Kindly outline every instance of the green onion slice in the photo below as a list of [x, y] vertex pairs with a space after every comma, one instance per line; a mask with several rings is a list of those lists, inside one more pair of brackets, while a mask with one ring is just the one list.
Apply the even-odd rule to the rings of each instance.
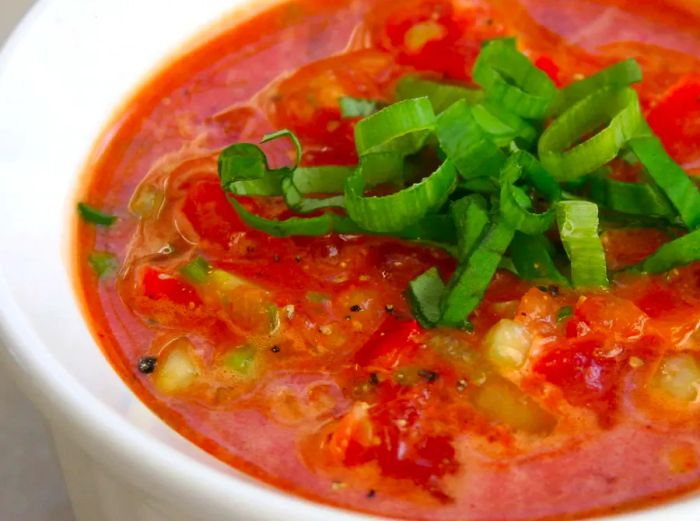
[[639, 182], [623, 182], [601, 176], [592, 176], [590, 180], [590, 198], [600, 206], [616, 212], [628, 214], [664, 218], [670, 221], [676, 217], [676, 211], [661, 191], [652, 184]]
[[278, 139], [288, 138], [294, 146], [296, 154], [293, 169], [298, 167], [301, 161], [303, 155], [301, 142], [295, 134], [291, 130], [285, 129], [281, 129], [281, 130], [265, 135], [261, 141], [261, 145]]
[[238, 143], [224, 149], [218, 157], [218, 170], [222, 186], [225, 191], [238, 195], [253, 196], [270, 196], [281, 195], [281, 179], [291, 171], [286, 168], [275, 170], [269, 168], [266, 155], [261, 148], [254, 144], [248, 143]]
[[363, 172], [364, 168], [363, 163], [354, 175], [346, 180], [345, 199], [345, 204], [349, 217], [362, 228], [368, 231], [381, 233], [398, 231], [414, 224], [430, 213], [435, 213], [446, 201], [456, 185], [456, 171], [452, 163], [448, 159], [432, 174], [409, 187], [389, 195], [383, 196], [365, 196], [364, 192], [367, 182]]
[[487, 205], [485, 198], [478, 194], [471, 194], [450, 204], [450, 212], [456, 229], [457, 237], [457, 246], [458, 260], [466, 259], [471, 253], [480, 240], [490, 221]]
[[513, 39], [495, 39], [484, 44], [473, 68], [472, 75], [474, 81], [484, 89], [487, 99], [500, 103], [503, 107], [524, 118], [537, 119], [544, 117], [556, 94], [556, 87], [550, 78], [524, 55], [517, 50]]
[[588, 96], [598, 90], [607, 87], [624, 87], [641, 81], [643, 76], [642, 71], [637, 61], [633, 59], [627, 59], [614, 64], [601, 70], [596, 73], [581, 80], [572, 83], [558, 92], [554, 103], [550, 109], [549, 115], [555, 116], [560, 114], [575, 104]]
[[437, 117], [437, 135], [441, 147], [448, 157], [454, 164], [462, 177], [468, 179], [483, 177], [496, 177], [506, 159], [505, 154], [485, 133], [474, 117], [471, 108], [466, 101], [462, 100], [457, 102]]
[[636, 268], [646, 273], [660, 273], [668, 271], [674, 268], [692, 263], [700, 259], [700, 230], [696, 230], [663, 245], [653, 254], [640, 263]]
[[467, 88], [459, 85], [429, 80], [415, 75], [406, 75], [398, 82], [395, 95], [398, 100], [403, 100], [423, 97], [427, 97], [430, 101], [436, 114], [441, 113], [457, 101], [464, 100], [471, 105], [481, 102], [484, 96], [481, 90]]
[[538, 133], [534, 126], [533, 126], [520, 117], [496, 103], [489, 101], [472, 106], [472, 113], [475, 119], [482, 129], [498, 146], [503, 147], [509, 145], [512, 140], [521, 139], [527, 147], [532, 145], [538, 137]]
[[440, 319], [441, 315], [440, 303], [445, 291], [445, 285], [441, 278], [437, 268], [433, 267], [409, 283], [409, 288], [407, 294], [410, 303], [415, 317], [422, 326], [426, 328], [434, 327]]
[[553, 259], [555, 252], [554, 246], [545, 235], [527, 235], [517, 231], [510, 246], [511, 257], [517, 274], [523, 279], [549, 281], [568, 286], [570, 281], [558, 270]]
[[446, 288], [441, 304], [441, 325], [462, 328], [469, 326], [468, 317], [480, 303], [500, 263], [503, 256], [514, 236], [514, 230], [508, 223], [498, 218], [491, 224], [469, 257], [461, 262]]
[[85, 203], [79, 202], [77, 207], [80, 217], [86, 222], [92, 224], [103, 226], [110, 226], [116, 222], [117, 218], [116, 216], [107, 214]]
[[668, 155], [659, 139], [652, 136], [645, 136], [634, 139], [629, 142], [630, 149], [639, 159], [648, 174], [668, 198], [677, 211], [685, 225], [691, 230], [697, 228], [700, 224], [700, 192], [695, 184], [681, 167]]
[[531, 202], [525, 194], [525, 200], [521, 202], [522, 196], [515, 184], [521, 178], [541, 193], [551, 203], [558, 201], [561, 197], [560, 187], [556, 181], [532, 155], [524, 151], [518, 151], [509, 158], [501, 173], [500, 209], [503, 216], [516, 230], [532, 235], [543, 233], [551, 227], [555, 218], [554, 210], [550, 208], [541, 214], [530, 211]]
[[[624, 145], [638, 134], [643, 125], [643, 119], [636, 92], [630, 88], [607, 87], [599, 90], [575, 104], [568, 110], [559, 116], [543, 133], [539, 142], [539, 157], [546, 169], [560, 181], [570, 181], [595, 171], [616, 157]], [[604, 124], [608, 124], [604, 129], [582, 142], [577, 144], [585, 136]]]
[[560, 201], [555, 206], [560, 236], [566, 252], [571, 262], [571, 273], [572, 281], [575, 287], [607, 287], [608, 283], [606, 259], [598, 231], [598, 208], [596, 204], [586, 201]]
[[435, 127], [435, 114], [428, 98], [409, 99], [393, 104], [358, 122], [355, 128], [355, 140], [359, 156], [380, 152], [395, 152], [405, 155], [413, 154], [422, 148]]

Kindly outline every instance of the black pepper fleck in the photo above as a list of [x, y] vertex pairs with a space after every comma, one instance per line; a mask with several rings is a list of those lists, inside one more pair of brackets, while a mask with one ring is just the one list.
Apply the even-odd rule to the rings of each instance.
[[344, 320], [349, 321], [353, 318], [349, 315], [345, 315], [347, 316], [344, 316]]
[[422, 369], [418, 371], [418, 375], [423, 378], [428, 382], [430, 383], [434, 382], [439, 378], [439, 374], [437, 372], [423, 369]]
[[367, 494], [367, 498], [370, 499], [371, 499], [375, 498], [377, 493], [376, 492], [374, 489], [370, 489]]
[[371, 373], [369, 376], [369, 383], [372, 385], [379, 385], [380, 381], [378, 376], [377, 373]]
[[143, 357], [139, 360], [138, 365], [138, 370], [143, 374], [150, 374], [154, 372], [156, 368], [157, 364], [157, 357], [148, 356], [147, 357]]
[[350, 311], [356, 313], [362, 311], [362, 307], [360, 305], [356, 304], [350, 307]]
[[274, 345], [271, 349], [272, 352], [275, 353], [279, 353], [281, 350], [279, 346], [278, 345]]
[[558, 286], [554, 285], [550, 285], [548, 288], [549, 293], [554, 297], [558, 296], [560, 292], [560, 288]]

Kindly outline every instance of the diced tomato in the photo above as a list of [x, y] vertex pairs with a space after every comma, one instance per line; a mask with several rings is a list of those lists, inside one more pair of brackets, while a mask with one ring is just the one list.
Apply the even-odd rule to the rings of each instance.
[[390, 315], [372, 336], [355, 354], [354, 362], [364, 367], [370, 366], [381, 367], [388, 369], [394, 368], [402, 357], [410, 357], [417, 347], [416, 337], [422, 331], [418, 323], [414, 320], [401, 320]]
[[673, 87], [669, 91], [665, 96], [650, 112], [647, 117], [650, 126], [663, 142], [670, 155], [678, 162], [695, 168], [700, 167], [700, 115], [700, 74], [694, 73], [685, 77]]
[[602, 240], [608, 262], [608, 267], [613, 270], [624, 268], [636, 264], [655, 252], [665, 243], [671, 239], [664, 231], [650, 228], [621, 228], [606, 230], [602, 236]]
[[227, 248], [234, 233], [247, 229], [237, 213], [228, 200], [217, 179], [213, 178], [196, 181], [190, 188], [184, 203], [182, 210], [201, 239]]
[[567, 332], [570, 337], [583, 336], [592, 333], [603, 333], [609, 342], [639, 338], [649, 317], [631, 301], [609, 295], [594, 295], [580, 300], [575, 309], [574, 315], [567, 325]]
[[541, 56], [536, 59], [534, 63], [536, 67], [537, 67], [547, 74], [550, 78], [558, 87], [562, 87], [562, 83], [559, 77], [560, 69], [556, 63], [548, 56]]
[[602, 356], [599, 352], [603, 346], [602, 337], [589, 337], [582, 339], [571, 340], [564, 345], [550, 351], [537, 361], [534, 367], [534, 371], [542, 375], [551, 383], [560, 387], [567, 400], [574, 405], [589, 407], [605, 417], [611, 414], [615, 409], [614, 404], [616, 400], [615, 393], [621, 367], [621, 363], [618, 359]]
[[647, 292], [638, 300], [637, 305], [648, 315], [652, 318], [658, 318], [671, 313], [679, 307], [684, 307], [684, 303], [681, 296], [676, 292], [670, 288], [663, 286], [655, 281], [649, 288]]
[[376, 45], [395, 54], [397, 62], [408, 65], [418, 70], [438, 72], [450, 78], [464, 80], [470, 78], [471, 68], [480, 50], [482, 40], [492, 38], [501, 34], [503, 29], [492, 23], [490, 8], [476, 3], [455, 7], [454, 2], [447, 0], [414, 0], [410, 2], [395, 3], [389, 2], [377, 7], [368, 23], [370, 34]]
[[193, 286], [187, 283], [153, 268], [147, 268], [143, 275], [142, 282], [144, 295], [148, 298], [155, 300], [167, 300], [175, 304], [187, 306], [203, 304], [201, 300]]

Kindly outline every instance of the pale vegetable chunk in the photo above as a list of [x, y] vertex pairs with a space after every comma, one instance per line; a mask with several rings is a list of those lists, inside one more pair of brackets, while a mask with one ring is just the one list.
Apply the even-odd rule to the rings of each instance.
[[183, 391], [193, 384], [200, 373], [197, 361], [197, 357], [192, 344], [187, 338], [180, 338], [170, 343], [159, 360], [157, 368], [154, 375], [154, 383], [159, 390], [167, 394], [174, 394]]
[[483, 385], [475, 390], [473, 397], [473, 404], [477, 410], [492, 420], [503, 423], [515, 429], [530, 433], [545, 434], [551, 431], [554, 427], [556, 422], [555, 418], [542, 408], [533, 400], [525, 394], [515, 385], [499, 377], [491, 377]]
[[531, 336], [527, 328], [520, 324], [510, 319], [502, 319], [495, 325], [491, 329], [484, 340], [484, 346], [486, 355], [489, 361], [498, 368], [507, 370], [521, 368], [526, 361], [531, 347]]
[[688, 402], [692, 402], [697, 399], [700, 386], [700, 367], [695, 357], [688, 353], [678, 353], [666, 357], [661, 364], [654, 378], [654, 385], [661, 391], [667, 395], [678, 400]]

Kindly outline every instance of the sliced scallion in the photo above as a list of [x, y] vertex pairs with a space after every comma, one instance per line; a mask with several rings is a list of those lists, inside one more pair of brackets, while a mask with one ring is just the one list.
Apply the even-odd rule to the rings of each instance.
[[86, 222], [92, 224], [103, 226], [111, 226], [116, 222], [117, 218], [116, 216], [107, 214], [94, 207], [80, 201], [77, 206], [80, 217]]

